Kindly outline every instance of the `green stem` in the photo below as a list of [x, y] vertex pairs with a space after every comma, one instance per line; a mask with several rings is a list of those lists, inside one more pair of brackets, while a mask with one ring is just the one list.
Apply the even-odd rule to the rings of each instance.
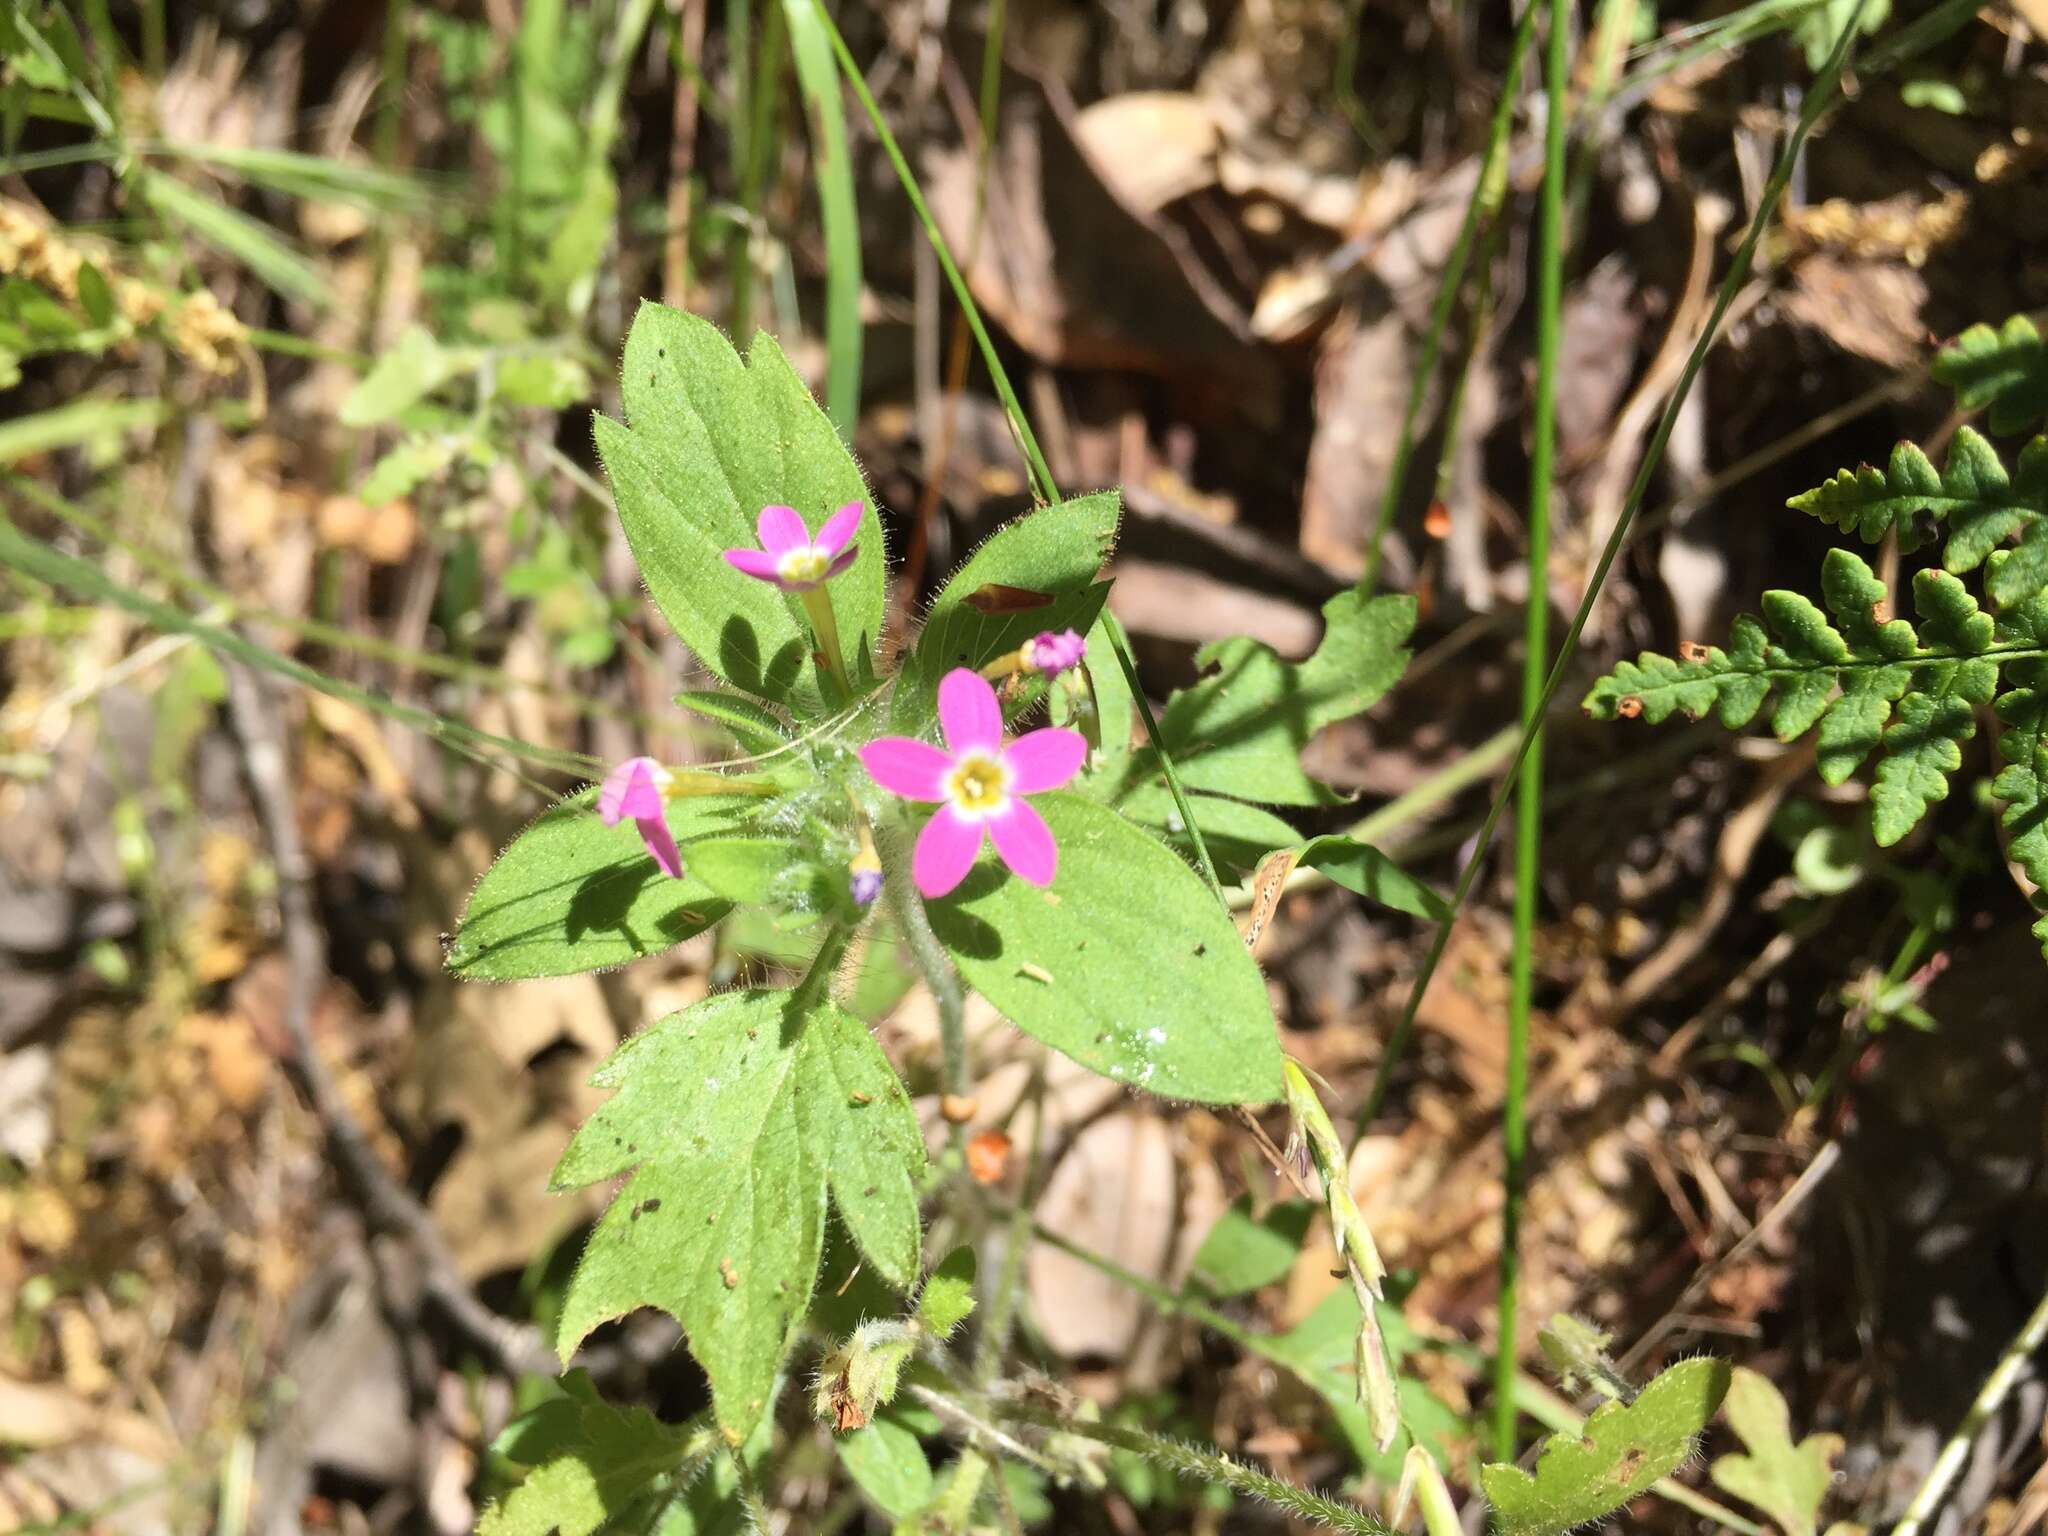
[[801, 595], [802, 604], [813, 628], [818, 645], [818, 653], [839, 695], [831, 704], [835, 708], [851, 701], [855, 695], [846, 672], [841, 641], [834, 608], [828, 588], [823, 584], [806, 589]]
[[1502, 1122], [1504, 1161], [1497, 1346], [1494, 1363], [1494, 1436], [1496, 1456], [1503, 1461], [1514, 1458], [1516, 1421], [1513, 1387], [1517, 1361], [1518, 1245], [1526, 1183], [1528, 1054], [1533, 982], [1533, 942], [1540, 894], [1544, 691], [1548, 643], [1548, 552], [1560, 345], [1568, 121], [1566, 95], [1571, 13], [1570, 0], [1550, 0], [1545, 67], [1546, 114], [1545, 167], [1540, 204], [1537, 300], [1537, 373], [1530, 471], [1522, 708], [1522, 728], [1529, 739], [1515, 783], [1516, 849], [1506, 1074]]
[[1918, 1536], [1919, 1530], [1940, 1505], [1979, 1431], [1998, 1413], [2028, 1360], [2048, 1339], [2048, 1294], [2044, 1294], [2024, 1324], [2004, 1351], [1934, 1463], [1898, 1525], [1893, 1528], [1892, 1536]]
[[[964, 1026], [964, 993], [958, 973], [932, 928], [914, 883], [907, 839], [900, 824], [877, 826], [878, 848], [884, 868], [883, 894], [919, 972], [933, 995], [940, 1022], [944, 1088], [947, 1093], [964, 1097], [970, 1084]], [[962, 1130], [956, 1125], [953, 1136], [957, 1142]]]
[[1189, 842], [1196, 856], [1200, 871], [1219, 900], [1225, 900], [1218, 875], [1186, 793], [1161, 733], [1156, 716], [1139, 680], [1128, 637], [1117, 618], [1105, 607], [1100, 613], [1100, 620], [1121, 669]]
[[855, 189], [842, 96], [837, 88], [835, 66], [821, 29], [825, 13], [821, 0], [784, 0], [785, 16], [800, 90], [809, 107], [812, 159], [827, 257], [826, 274], [827, 413], [843, 440], [850, 444], [857, 425], [863, 332], [860, 310], [862, 265]]
[[1218, 1485], [1268, 1504], [1300, 1520], [1359, 1536], [1394, 1536], [1391, 1528], [1360, 1510], [1296, 1486], [1222, 1454], [1189, 1443], [1124, 1426], [1089, 1422], [1073, 1416], [1061, 1416], [1030, 1408], [994, 1404], [998, 1417], [1051, 1432], [1087, 1439], [1134, 1454], [1176, 1475]]
[[[1586, 589], [1557, 654], [1541, 696], [1537, 720], [1547, 716], [1607, 576], [1634, 523], [1676, 423], [1728, 309], [1748, 275], [1755, 251], [1777, 208], [1808, 135], [1838, 95], [1841, 77], [1865, 2], [1858, 0], [1780, 153], [1747, 232], [1718, 291], [1714, 305], [1646, 449], [1631, 490], [1587, 582]], [[1400, 1060], [1393, 1044], [1408, 1040], [1420, 1002], [1443, 957], [1453, 925], [1471, 890], [1513, 786], [1504, 786], [1494, 798], [1441, 921], [1410, 990], [1399, 1025], [1377, 1069], [1367, 1108], [1376, 1108], [1384, 1096], [1386, 1080]], [[1525, 723], [1513, 766], [1517, 770], [1529, 749], [1534, 733]]]
[[820, 9], [818, 14], [845, 76], [860, 101], [955, 294], [985, 360], [1011, 430], [1030, 472], [1035, 496], [1044, 503], [1059, 500], [1055, 482], [969, 290], [948, 245], [897, 142], [834, 21]]
[[1497, 212], [1505, 190], [1505, 159], [1516, 94], [1540, 5], [1539, 0], [1528, 0], [1514, 34], [1508, 66], [1490, 125], [1486, 152], [1451, 255], [1441, 275], [1422, 349], [1404, 408], [1402, 426], [1382, 496], [1359, 588], [1368, 592], [1377, 585], [1387, 533], [1399, 505], [1416, 442], [1416, 426], [1435, 372], [1448, 320], [1460, 290], [1481, 218]]

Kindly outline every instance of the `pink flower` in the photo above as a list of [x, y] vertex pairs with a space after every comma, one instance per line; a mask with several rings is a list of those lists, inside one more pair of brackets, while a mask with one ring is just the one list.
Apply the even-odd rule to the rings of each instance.
[[881, 737], [859, 750], [864, 767], [881, 787], [907, 799], [941, 804], [916, 841], [912, 870], [919, 891], [929, 899], [947, 895], [963, 880], [979, 854], [985, 836], [993, 841], [1001, 860], [1022, 879], [1041, 888], [1050, 884], [1057, 868], [1057, 847], [1044, 819], [1021, 797], [1063, 786], [1079, 772], [1087, 753], [1086, 739], [1075, 730], [1040, 728], [1004, 745], [1002, 712], [991, 684], [970, 669], [956, 667], [940, 681], [937, 706], [946, 748], [907, 737]]
[[1025, 668], [1039, 671], [1049, 679], [1077, 665], [1085, 654], [1085, 640], [1076, 630], [1069, 628], [1061, 632], [1042, 632], [1025, 642], [1019, 654]]
[[671, 779], [669, 772], [650, 758], [642, 756], [626, 760], [614, 767], [604, 780], [599, 799], [600, 813], [605, 824], [612, 827], [628, 817], [634, 821], [649, 854], [666, 875], [679, 878], [683, 872], [680, 852], [665, 818], [665, 792]]
[[772, 505], [763, 508], [756, 524], [761, 549], [728, 549], [723, 554], [728, 563], [742, 572], [793, 593], [812, 591], [850, 566], [857, 557], [858, 547], [851, 542], [861, 517], [863, 502], [848, 502], [827, 519], [813, 539], [800, 515], [790, 506]]

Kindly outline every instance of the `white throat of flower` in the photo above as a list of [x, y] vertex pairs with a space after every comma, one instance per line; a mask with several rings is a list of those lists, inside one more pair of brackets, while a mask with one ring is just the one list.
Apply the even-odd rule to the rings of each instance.
[[945, 776], [944, 789], [956, 813], [969, 819], [986, 819], [1001, 814], [1009, 804], [1012, 773], [1000, 757], [983, 751], [969, 751], [961, 754]]
[[805, 545], [787, 551], [778, 559], [777, 574], [786, 583], [810, 585], [818, 583], [826, 577], [832, 557], [814, 545]]

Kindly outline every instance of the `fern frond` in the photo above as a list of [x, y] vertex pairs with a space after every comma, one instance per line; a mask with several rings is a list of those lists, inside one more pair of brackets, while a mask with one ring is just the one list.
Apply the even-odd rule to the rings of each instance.
[[[2048, 700], [2048, 595], [2024, 610], [2041, 621], [2038, 635], [2017, 617], [1997, 625], [1959, 580], [1944, 571], [1921, 571], [1913, 580], [1917, 627], [1885, 614], [1885, 587], [1860, 557], [1838, 548], [1827, 554], [1822, 579], [1827, 613], [1797, 592], [1766, 592], [1763, 619], [1738, 617], [1727, 649], [1698, 646], [1678, 661], [1652, 652], [1620, 665], [1589, 692], [1583, 705], [1595, 718], [1641, 717], [1655, 724], [1678, 712], [1697, 718], [1711, 711], [1730, 729], [1748, 724], [1775, 694], [1770, 724], [1776, 736], [1789, 741], [1818, 726], [1817, 759], [1825, 780], [1839, 784], [1875, 749], [1881, 754], [1872, 793], [1873, 833], [1881, 846], [1898, 842], [1948, 790], [1949, 776], [1962, 764], [1962, 744], [1976, 733], [1976, 707], [1993, 701], [2003, 666], [2042, 668], [2039, 692]], [[2042, 791], [2048, 791], [2038, 748], [2029, 748]], [[2040, 829], [2043, 874], [2048, 874], [2048, 824]]]
[[[2001, 822], [2007, 837], [2006, 852], [2036, 887], [2035, 904], [2048, 908], [2048, 658], [2009, 662], [2002, 673], [2007, 690], [1997, 698], [1995, 708], [2001, 723], [1997, 753], [2003, 766], [1992, 786], [1993, 795], [2003, 803]], [[2048, 596], [2043, 596], [2000, 619], [1999, 643], [2011, 646], [2028, 646], [2048, 654]], [[2048, 916], [2034, 930], [2048, 948]]]
[[1989, 406], [1988, 423], [1993, 433], [2018, 433], [2048, 414], [2048, 346], [2027, 316], [2014, 315], [1998, 330], [1984, 323], [1972, 326], [1939, 353], [1932, 367], [1933, 378], [1953, 390], [1959, 405], [1968, 410]]
[[[1947, 525], [1943, 567], [1957, 575], [1991, 562], [1986, 591], [2002, 606], [2017, 603], [2048, 587], [2048, 438], [2039, 438], [2023, 450], [2011, 475], [1993, 446], [1975, 430], [1964, 426], [1957, 433], [1944, 466], [1938, 471], [1922, 450], [1908, 441], [1897, 444], [1884, 470], [1867, 465], [1837, 474], [1822, 485], [1790, 499], [1787, 505], [1873, 543], [1894, 532], [1903, 551], [1923, 545], [1930, 535], [1926, 519]], [[2017, 533], [2022, 539], [2015, 550], [1998, 549]]]

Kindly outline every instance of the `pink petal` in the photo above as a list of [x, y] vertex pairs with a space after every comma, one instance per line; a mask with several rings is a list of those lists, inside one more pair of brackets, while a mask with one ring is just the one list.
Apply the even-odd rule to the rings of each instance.
[[778, 557], [792, 549], [807, 545], [812, 541], [802, 518], [791, 506], [769, 505], [762, 509], [757, 522], [757, 532], [761, 546], [769, 555]]
[[614, 767], [603, 781], [599, 803], [600, 813], [606, 825], [615, 825], [623, 819], [660, 818], [663, 814], [664, 801], [655, 779], [657, 764], [649, 757], [641, 756], [625, 760]]
[[859, 755], [869, 775], [885, 790], [912, 800], [935, 802], [945, 799], [944, 776], [953, 766], [953, 757], [934, 745], [908, 737], [893, 736], [876, 739], [859, 749]]
[[852, 540], [860, 522], [864, 506], [864, 502], [854, 501], [839, 508], [821, 527], [812, 542], [818, 548], [830, 554], [835, 554]]
[[973, 750], [995, 753], [1001, 746], [1003, 721], [996, 695], [989, 682], [969, 668], [955, 668], [943, 677], [938, 688], [938, 712], [945, 741], [956, 755]]
[[851, 566], [857, 560], [859, 551], [857, 545], [849, 545], [832, 559], [826, 572], [826, 579], [830, 579]]
[[684, 871], [678, 847], [664, 817], [658, 816], [639, 818], [636, 824], [648, 852], [665, 874], [673, 878], [680, 878]]
[[1037, 810], [1027, 802], [1013, 797], [1003, 812], [988, 819], [986, 825], [1001, 858], [1017, 876], [1036, 886], [1045, 887], [1053, 881], [1057, 866], [1057, 847], [1051, 831]]
[[973, 865], [982, 843], [984, 822], [961, 817], [949, 806], [937, 812], [920, 833], [913, 853], [913, 876], [920, 893], [929, 898], [944, 897], [958, 885]]
[[764, 551], [741, 549], [724, 550], [724, 557], [729, 564], [746, 574], [759, 579], [779, 583], [777, 557]]
[[1087, 757], [1087, 741], [1080, 733], [1066, 728], [1046, 727], [1029, 732], [1011, 743], [1002, 756], [1012, 775], [1011, 789], [1014, 794], [1023, 795], [1058, 788], [1069, 782], [1081, 769]]

